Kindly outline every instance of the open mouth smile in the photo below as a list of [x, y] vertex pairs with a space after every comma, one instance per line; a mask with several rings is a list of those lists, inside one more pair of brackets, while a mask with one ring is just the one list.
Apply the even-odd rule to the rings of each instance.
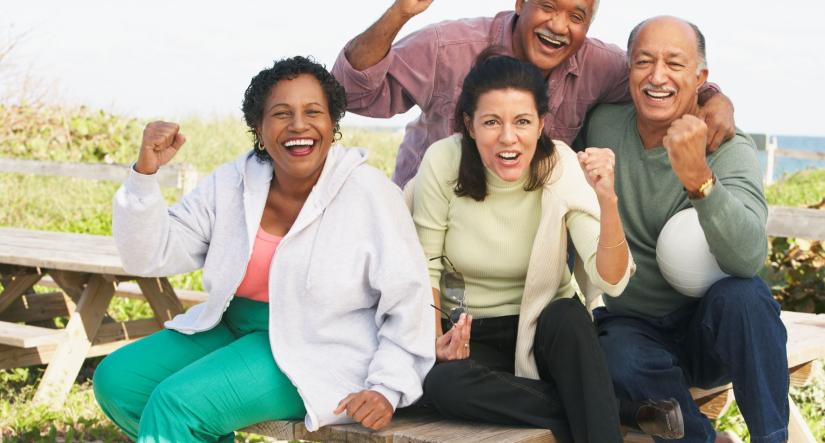
[[505, 152], [500, 152], [495, 155], [500, 161], [506, 165], [513, 164], [517, 163], [521, 153], [513, 151], [503, 151]]
[[674, 96], [676, 91], [662, 90], [653, 90], [647, 89], [642, 92], [648, 97], [654, 100], [659, 101], [663, 101]]
[[543, 46], [548, 47], [555, 50], [560, 49], [568, 45], [569, 43], [566, 39], [555, 36], [551, 36], [547, 35], [537, 32], [536, 36]]
[[318, 143], [314, 140], [309, 138], [297, 138], [295, 139], [290, 139], [283, 143], [283, 145], [291, 155], [296, 156], [304, 156], [310, 154]]

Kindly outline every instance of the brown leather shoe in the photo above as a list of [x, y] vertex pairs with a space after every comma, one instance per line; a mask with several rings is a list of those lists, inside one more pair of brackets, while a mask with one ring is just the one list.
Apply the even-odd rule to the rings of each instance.
[[636, 421], [639, 429], [643, 432], [649, 435], [665, 439], [678, 439], [684, 437], [684, 424], [683, 417], [679, 403], [676, 399], [672, 398], [667, 400], [648, 400], [642, 403], [636, 414]]

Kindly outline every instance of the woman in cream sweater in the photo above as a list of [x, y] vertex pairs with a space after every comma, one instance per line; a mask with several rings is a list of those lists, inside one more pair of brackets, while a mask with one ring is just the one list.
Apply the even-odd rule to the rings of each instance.
[[[576, 248], [578, 286], [589, 302], [602, 292], [618, 297], [634, 270], [619, 216], [613, 182], [614, 159], [611, 150], [590, 148], [577, 154], [562, 142], [551, 141], [543, 130], [543, 118], [549, 113], [546, 82], [537, 68], [513, 58], [484, 51], [466, 78], [455, 112], [456, 134], [429, 147], [414, 182], [413, 213], [418, 235], [428, 259], [433, 294], [444, 317], [437, 324], [436, 365], [424, 382], [425, 399], [446, 417], [550, 428], [561, 441], [592, 442], [621, 442], [619, 408], [589, 313], [576, 295], [576, 288], [566, 262], [568, 234]], [[677, 418], [676, 410], [659, 414], [663, 418]], [[640, 405], [631, 405], [633, 416]]]

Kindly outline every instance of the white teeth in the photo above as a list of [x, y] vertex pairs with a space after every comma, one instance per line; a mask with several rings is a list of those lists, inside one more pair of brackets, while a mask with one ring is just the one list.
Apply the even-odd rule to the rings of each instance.
[[288, 147], [301, 146], [312, 146], [314, 143], [314, 141], [310, 139], [296, 139], [294, 140], [290, 140], [284, 143], [284, 146], [290, 148]]
[[556, 46], [561, 46], [565, 43], [564, 42], [555, 40], [545, 35], [541, 34], [537, 34], [540, 39], [544, 40], [544, 41]]
[[518, 153], [512, 152], [503, 152], [498, 154], [499, 157], [506, 160], [512, 160], [518, 157], [519, 155]]
[[654, 98], [665, 98], [670, 96], [674, 93], [666, 91], [661, 92], [657, 91], [651, 91], [649, 90], [644, 92]]

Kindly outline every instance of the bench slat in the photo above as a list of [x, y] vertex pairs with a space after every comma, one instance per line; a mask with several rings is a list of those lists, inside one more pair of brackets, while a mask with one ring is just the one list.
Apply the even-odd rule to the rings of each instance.
[[63, 338], [64, 334], [62, 330], [53, 329], [27, 325], [3, 321], [0, 321], [0, 344], [23, 348], [32, 348], [43, 345], [58, 344]]

